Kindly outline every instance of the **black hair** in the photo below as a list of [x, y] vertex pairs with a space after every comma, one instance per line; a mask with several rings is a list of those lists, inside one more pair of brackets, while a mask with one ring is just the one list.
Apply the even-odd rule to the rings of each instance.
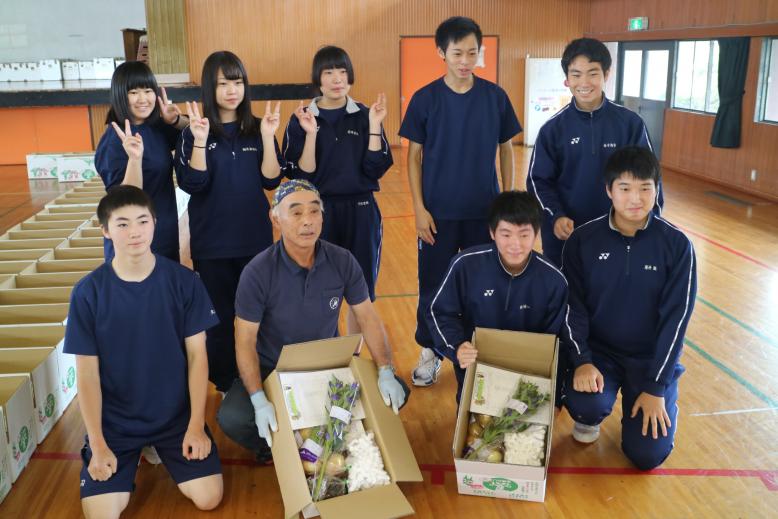
[[579, 56], [583, 55], [592, 62], [600, 63], [603, 73], [607, 73], [611, 68], [612, 60], [610, 53], [607, 48], [601, 41], [591, 38], [580, 38], [570, 42], [565, 49], [561, 61], [561, 66], [566, 77], [567, 75], [569, 66], [572, 61]]
[[119, 185], [108, 189], [107, 193], [100, 201], [97, 208], [97, 215], [101, 226], [107, 229], [109, 220], [111, 215], [115, 210], [128, 206], [136, 206], [148, 209], [152, 217], [156, 219], [156, 214], [153, 203], [148, 195], [141, 189], [135, 186], [129, 185]]
[[[123, 128], [125, 119], [133, 123], [128, 101], [129, 90], [150, 88], [158, 95], [159, 89], [155, 77], [151, 70], [145, 63], [138, 61], [128, 61], [117, 66], [112, 76], [110, 90], [110, 108], [107, 114], [105, 124], [115, 122]], [[154, 106], [151, 115], [147, 118], [147, 122], [156, 122], [160, 116], [159, 107], [155, 99]]]
[[536, 233], [539, 231], [542, 217], [541, 208], [535, 196], [525, 191], [512, 190], [503, 192], [498, 195], [491, 204], [488, 218], [490, 230], [495, 232], [500, 221], [504, 221], [516, 225], [530, 224]]
[[606, 186], [610, 189], [615, 181], [625, 173], [639, 180], [653, 180], [656, 187], [658, 187], [661, 177], [661, 172], [659, 163], [655, 156], [649, 149], [636, 146], [627, 146], [618, 149], [610, 156], [606, 163], [603, 175]]
[[476, 38], [478, 47], [480, 50], [483, 37], [480, 27], [473, 19], [459, 16], [455, 16], [447, 19], [438, 26], [435, 33], [435, 45], [445, 53], [449, 44], [460, 41], [470, 34], [474, 34]]
[[203, 105], [203, 116], [209, 120], [211, 134], [218, 136], [224, 136], [223, 124], [220, 119], [219, 108], [216, 99], [216, 92], [219, 70], [227, 80], [243, 79], [244, 88], [244, 96], [236, 111], [241, 135], [247, 135], [256, 134], [259, 130], [258, 120], [252, 115], [249, 80], [244, 66], [240, 59], [233, 53], [228, 51], [217, 51], [208, 56], [203, 65], [201, 80], [201, 93]]
[[321, 88], [321, 76], [323, 71], [331, 69], [345, 69], [347, 73], [349, 85], [353, 85], [355, 80], [354, 70], [349, 56], [344, 49], [334, 46], [326, 46], [319, 49], [314, 56], [312, 64], [311, 80], [314, 85]]

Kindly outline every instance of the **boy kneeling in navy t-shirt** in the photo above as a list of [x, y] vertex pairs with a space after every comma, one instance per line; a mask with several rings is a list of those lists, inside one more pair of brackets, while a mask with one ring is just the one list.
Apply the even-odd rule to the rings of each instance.
[[205, 288], [194, 272], [162, 256], [155, 255], [150, 249], [156, 221], [152, 203], [143, 191], [134, 186], [124, 185], [112, 188], [99, 204], [97, 212], [105, 237], [113, 241], [115, 257], [82, 279], [73, 290], [65, 338], [65, 353], [76, 354], [80, 407], [88, 435], [82, 451], [81, 490], [82, 506], [86, 517], [118, 517], [128, 504], [143, 446], [153, 446], [180, 489], [200, 510], [214, 509], [222, 499], [223, 487], [220, 460], [205, 421], [205, 407], [208, 382], [208, 371], [205, 344], [205, 330], [218, 322]]
[[671, 452], [677, 423], [678, 379], [685, 370], [679, 361], [696, 294], [696, 262], [692, 244], [684, 234], [662, 217], [652, 213], [660, 178], [659, 164], [651, 151], [640, 147], [625, 147], [616, 151], [606, 163], [604, 175], [607, 193], [612, 201], [611, 212], [575, 228], [562, 250], [563, 270], [569, 284], [569, 314], [566, 327], [569, 356], [573, 369], [562, 388], [562, 402], [575, 422], [573, 437], [581, 443], [593, 443], [599, 436], [600, 423], [611, 414], [618, 392], [622, 394], [622, 451], [640, 470], [649, 470], [661, 464]]

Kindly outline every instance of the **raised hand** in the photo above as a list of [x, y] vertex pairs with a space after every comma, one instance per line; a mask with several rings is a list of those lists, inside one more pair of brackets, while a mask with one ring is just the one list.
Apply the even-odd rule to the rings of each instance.
[[376, 102], [371, 105], [369, 112], [369, 120], [371, 127], [371, 134], [373, 127], [379, 127], [385, 118], [387, 113], [386, 104], [386, 97], [385, 93], [379, 93]]
[[197, 102], [189, 103], [191, 102], [186, 102], [186, 106], [190, 130], [194, 138], [195, 142], [204, 145], [207, 140], [209, 132], [209, 122], [207, 118], [201, 117]]
[[315, 133], [317, 130], [317, 123], [314, 115], [308, 111], [304, 105], [302, 100], [299, 105], [294, 112], [294, 113], [298, 120], [301, 128], [308, 134]]
[[138, 161], [142, 160], [143, 152], [143, 141], [139, 132], [133, 136], [129, 120], [125, 119], [125, 127], [123, 132], [116, 122], [112, 122], [111, 124], [122, 143], [124, 149], [130, 159]]
[[180, 110], [177, 105], [171, 103], [167, 97], [165, 88], [163, 86], [161, 89], [162, 96], [157, 96], [158, 103], [160, 107], [160, 114], [164, 122], [171, 125], [176, 123], [181, 114]]
[[267, 101], [265, 113], [261, 121], [260, 128], [261, 135], [264, 137], [271, 137], [275, 135], [275, 133], [279, 126], [280, 122], [280, 108], [281, 104], [280, 101], [276, 103], [275, 109], [271, 112], [271, 102]]

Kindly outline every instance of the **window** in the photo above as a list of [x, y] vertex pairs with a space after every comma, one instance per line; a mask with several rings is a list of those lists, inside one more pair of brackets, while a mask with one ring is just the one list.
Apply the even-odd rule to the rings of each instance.
[[676, 64], [673, 107], [703, 112], [716, 113], [719, 105], [718, 84], [718, 69], [719, 47], [718, 42], [714, 40], [707, 40], [703, 41], [679, 41]]
[[762, 56], [762, 63], [760, 69], [760, 74], [759, 93], [757, 101], [757, 121], [778, 123], [778, 38], [769, 38], [764, 41]]

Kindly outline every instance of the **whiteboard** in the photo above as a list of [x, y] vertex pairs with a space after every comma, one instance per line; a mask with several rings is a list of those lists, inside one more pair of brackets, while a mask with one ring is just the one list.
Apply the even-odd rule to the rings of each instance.
[[525, 67], [525, 101], [524, 144], [528, 146], [533, 146], [542, 125], [558, 111], [570, 102], [572, 96], [568, 88], [564, 86], [565, 77], [560, 64], [561, 58], [527, 58]]

